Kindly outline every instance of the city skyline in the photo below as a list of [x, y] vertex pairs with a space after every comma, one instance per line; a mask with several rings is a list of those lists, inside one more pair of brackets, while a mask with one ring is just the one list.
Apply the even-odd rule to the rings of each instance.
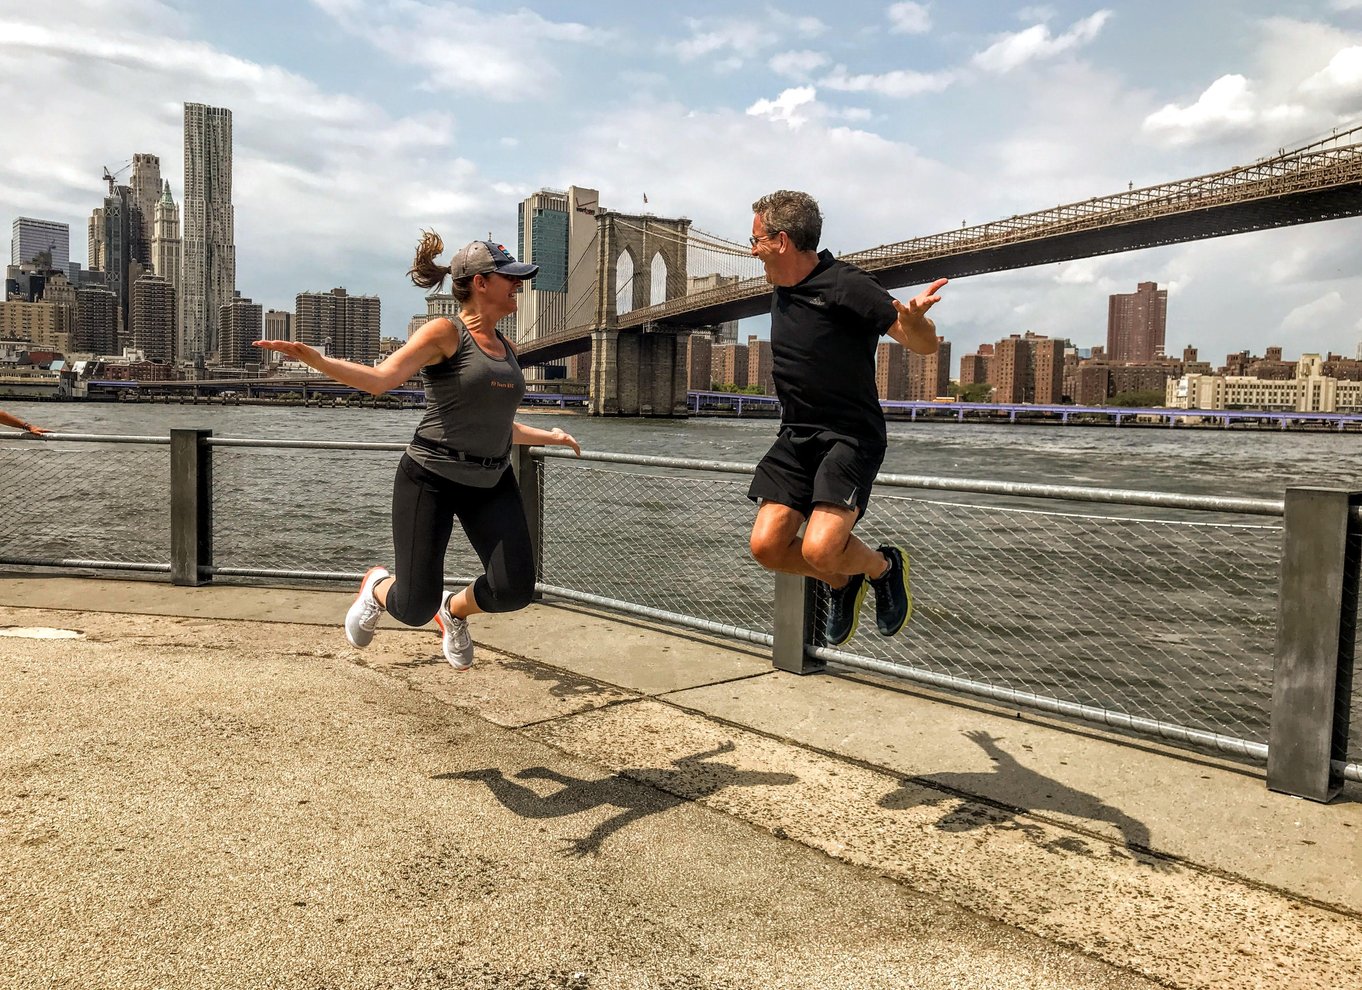
[[[421, 227], [437, 228], [451, 246], [484, 235], [515, 244], [516, 205], [542, 187], [589, 186], [612, 208], [688, 217], [703, 229], [738, 240], [746, 235], [751, 200], [775, 187], [807, 188], [825, 205], [825, 247], [847, 251], [1226, 167], [1308, 139], [1362, 116], [1362, 2], [1206, 4], [1053, 4], [1010, 13], [899, 2], [845, 13], [834, 31], [811, 2], [748, 13], [647, 13], [609, 2], [566, 22], [544, 3], [505, 13], [416, 2], [404, 5], [325, 0], [287, 10], [241, 2], [188, 11], [157, 0], [136, 0], [130, 12], [80, 0], [60, 0], [49, 9], [0, 14], [0, 81], [18, 115], [10, 133], [44, 133], [45, 140], [0, 160], [0, 218], [40, 217], [80, 227], [101, 196], [99, 172], [143, 151], [177, 161], [183, 103], [200, 101], [234, 110], [237, 289], [271, 307], [285, 307], [297, 292], [339, 286], [385, 299], [383, 335], [400, 337], [424, 301], [403, 277]], [[941, 331], [962, 355], [1004, 333], [1032, 330], [1091, 346], [1104, 340], [1107, 297], [1147, 280], [1168, 287], [1174, 307], [1166, 344], [1172, 354], [1191, 344], [1210, 356], [1280, 343], [1297, 350], [1353, 353], [1362, 334], [1362, 221], [1351, 219], [957, 280], [937, 316]], [[20, 97], [19, 79], [50, 77], [65, 113]], [[479, 72], [442, 57], [446, 43], [478, 54]], [[760, 319], [744, 323], [738, 336], [768, 333]], [[92, 83], [112, 72], [121, 78], [116, 91]]]

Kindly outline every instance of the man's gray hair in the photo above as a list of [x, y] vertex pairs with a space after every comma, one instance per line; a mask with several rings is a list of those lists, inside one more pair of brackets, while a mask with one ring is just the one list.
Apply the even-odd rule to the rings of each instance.
[[823, 216], [816, 201], [808, 194], [800, 191], [780, 190], [758, 199], [752, 206], [754, 214], [760, 217], [767, 233], [773, 235], [779, 231], [785, 231], [796, 249], [802, 251], [816, 250], [820, 241]]

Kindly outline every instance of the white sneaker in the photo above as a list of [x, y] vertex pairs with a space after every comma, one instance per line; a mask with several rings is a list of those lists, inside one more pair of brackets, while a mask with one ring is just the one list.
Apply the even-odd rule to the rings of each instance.
[[358, 594], [347, 612], [344, 625], [347, 640], [357, 648], [367, 647], [372, 640], [375, 628], [384, 610], [375, 597], [374, 590], [377, 584], [390, 576], [389, 570], [380, 566], [376, 566], [369, 569], [362, 580]]
[[454, 669], [464, 671], [469, 669], [473, 662], [473, 644], [466, 620], [452, 615], [449, 609], [449, 603], [453, 595], [446, 592], [434, 619], [442, 632], [442, 644], [445, 657]]

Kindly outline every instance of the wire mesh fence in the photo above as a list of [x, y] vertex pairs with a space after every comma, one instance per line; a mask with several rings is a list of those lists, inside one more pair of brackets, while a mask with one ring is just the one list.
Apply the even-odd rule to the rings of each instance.
[[892, 640], [879, 636], [874, 624], [874, 593], [869, 593], [858, 632], [843, 649], [881, 661], [1001, 687], [1017, 688], [1063, 701], [1265, 744], [1268, 736], [1281, 526], [1256, 523], [1169, 520], [1079, 511], [958, 502], [893, 494], [877, 496], [860, 528], [868, 543], [896, 543], [908, 553], [915, 608], [912, 622]]
[[0, 557], [7, 562], [76, 560], [122, 563], [163, 564], [170, 559], [170, 476], [168, 443], [51, 442], [32, 439], [9, 439], [0, 445]]
[[[363, 572], [376, 563], [392, 564], [391, 510], [393, 478], [401, 452], [386, 450], [213, 446], [213, 521], [214, 563], [216, 568], [341, 573]], [[453, 539], [445, 568], [450, 575], [475, 576], [482, 569], [466, 543]]]
[[[1267, 741], [1282, 530], [1275, 520], [1180, 510], [1054, 502], [893, 487], [880, 489], [857, 533], [869, 543], [896, 542], [910, 555], [915, 618], [897, 638], [878, 636], [868, 595], [858, 633], [839, 650], [907, 671], [925, 671], [1258, 743]], [[748, 538], [754, 515], [743, 475], [690, 468], [542, 457], [543, 584], [765, 635], [773, 633], [774, 579], [750, 557]], [[397, 450], [291, 448], [213, 440], [214, 567], [301, 573], [356, 573], [391, 558], [391, 489]], [[0, 451], [0, 558], [7, 562], [71, 560], [162, 564], [170, 558], [170, 446], [166, 443], [56, 442], [4, 437]], [[1352, 702], [1347, 762], [1362, 763], [1362, 681], [1340, 686]], [[475, 556], [455, 532], [445, 573], [470, 578], [481, 571]]]
[[752, 560], [747, 548], [753, 507], [745, 498], [747, 483], [730, 477], [649, 469], [605, 468], [555, 459], [544, 464], [544, 583], [763, 633], [771, 633], [772, 577]]

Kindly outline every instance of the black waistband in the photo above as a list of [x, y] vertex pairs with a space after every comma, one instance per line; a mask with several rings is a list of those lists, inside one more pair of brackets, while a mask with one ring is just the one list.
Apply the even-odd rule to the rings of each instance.
[[484, 457], [467, 454], [439, 441], [419, 435], [414, 436], [410, 444], [435, 453], [441, 454], [454, 460], [478, 465], [489, 468], [504, 467], [509, 464], [509, 456], [493, 457]]

